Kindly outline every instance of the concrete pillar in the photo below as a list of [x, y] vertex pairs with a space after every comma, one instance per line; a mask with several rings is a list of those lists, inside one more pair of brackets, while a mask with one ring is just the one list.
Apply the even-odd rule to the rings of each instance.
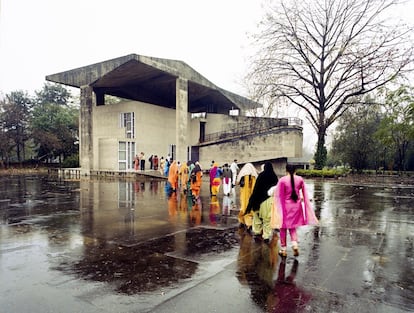
[[188, 136], [188, 80], [179, 77], [176, 81], [176, 155], [175, 159], [182, 163], [187, 161], [187, 148], [188, 144], [187, 140]]
[[81, 169], [81, 175], [89, 175], [91, 170], [93, 169], [93, 141], [92, 126], [93, 96], [93, 88], [87, 85], [85, 86], [81, 86], [80, 91], [80, 119], [79, 123], [80, 127], [79, 132], [80, 145], [79, 158]]

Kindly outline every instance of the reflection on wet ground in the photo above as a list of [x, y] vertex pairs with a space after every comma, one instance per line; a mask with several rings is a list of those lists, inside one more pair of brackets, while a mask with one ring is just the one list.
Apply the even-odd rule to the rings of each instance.
[[[414, 233], [413, 214], [414, 186], [355, 186], [323, 181], [306, 181], [321, 225], [314, 227], [304, 227], [299, 229], [301, 255], [296, 259], [290, 254], [286, 260], [279, 259], [277, 232], [270, 244], [254, 242], [251, 235], [238, 228], [237, 214], [238, 202], [237, 196], [209, 197], [208, 180], [204, 181], [200, 200], [195, 202], [184, 194], [166, 194], [164, 180], [151, 179], [138, 181], [100, 179], [73, 181], [41, 176], [0, 177], [0, 278], [8, 284], [0, 284], [0, 293], [4, 295], [0, 301], [0, 307], [9, 309], [4, 312], [45, 312], [38, 297], [33, 294], [33, 287], [48, 298], [50, 311], [69, 312], [172, 312], [166, 309], [174, 306], [174, 312], [211, 312], [221, 307], [225, 312], [365, 312], [414, 310], [414, 288], [411, 281], [414, 276]], [[59, 291], [60, 300], [69, 305], [64, 311], [50, 296]], [[21, 302], [22, 297], [31, 305]], [[194, 297], [199, 292], [203, 297]], [[118, 297], [127, 297], [120, 301]]]

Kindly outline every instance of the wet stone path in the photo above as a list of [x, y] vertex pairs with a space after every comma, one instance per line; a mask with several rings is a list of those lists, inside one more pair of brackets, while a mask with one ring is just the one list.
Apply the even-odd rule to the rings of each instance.
[[283, 312], [414, 312], [414, 186], [389, 184], [377, 185], [351, 185], [333, 181], [306, 181], [321, 225], [299, 228], [300, 256], [295, 259], [290, 252], [286, 260], [279, 259], [277, 233], [269, 244], [254, 241], [251, 235], [238, 228], [237, 214], [238, 197], [209, 197], [207, 179], [203, 183], [201, 199], [195, 203], [182, 194], [166, 195], [165, 181], [147, 178], [140, 181], [124, 180], [65, 180], [44, 176], [11, 176], [0, 178], [0, 313], [24, 312]]

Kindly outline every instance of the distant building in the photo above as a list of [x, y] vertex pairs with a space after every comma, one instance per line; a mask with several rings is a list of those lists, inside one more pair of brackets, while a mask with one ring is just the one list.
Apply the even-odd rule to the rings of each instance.
[[[213, 159], [220, 164], [228, 163], [237, 158], [240, 164], [248, 162], [258, 163], [268, 160], [273, 161], [281, 172], [287, 158], [300, 158], [302, 154], [302, 144], [303, 138], [301, 120], [247, 117], [245, 112], [250, 109], [260, 107], [260, 104], [220, 88], [215, 85], [182, 61], [172, 60], [131, 54], [122, 57], [47, 76], [46, 80], [80, 89], [80, 162], [82, 174], [89, 175], [93, 171], [132, 171], [134, 156], [142, 151], [147, 158], [151, 155], [166, 156], [170, 154], [172, 158], [184, 162], [188, 160], [199, 161], [206, 170]], [[106, 101], [108, 96], [113, 96], [123, 99], [116, 103]]]

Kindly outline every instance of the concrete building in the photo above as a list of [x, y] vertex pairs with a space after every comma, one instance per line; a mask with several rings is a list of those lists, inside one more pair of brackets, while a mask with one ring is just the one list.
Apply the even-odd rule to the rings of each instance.
[[[246, 116], [248, 109], [259, 108], [260, 104], [225, 90], [215, 85], [182, 61], [172, 60], [131, 54], [122, 57], [47, 76], [46, 80], [80, 89], [80, 162], [82, 175], [87, 175], [99, 171], [112, 171], [127, 172], [133, 170], [133, 160], [135, 155], [144, 152], [147, 160], [150, 155], [165, 156], [169, 153], [173, 158], [182, 162], [189, 160], [199, 161], [206, 170], [210, 165], [212, 159], [220, 164], [231, 163], [234, 158], [240, 163], [250, 162], [259, 163], [265, 160], [272, 160], [281, 173], [287, 158], [297, 158], [302, 156], [302, 143], [303, 139], [301, 121], [296, 119], [259, 118]], [[118, 97], [120, 101], [108, 101], [108, 96]]]

